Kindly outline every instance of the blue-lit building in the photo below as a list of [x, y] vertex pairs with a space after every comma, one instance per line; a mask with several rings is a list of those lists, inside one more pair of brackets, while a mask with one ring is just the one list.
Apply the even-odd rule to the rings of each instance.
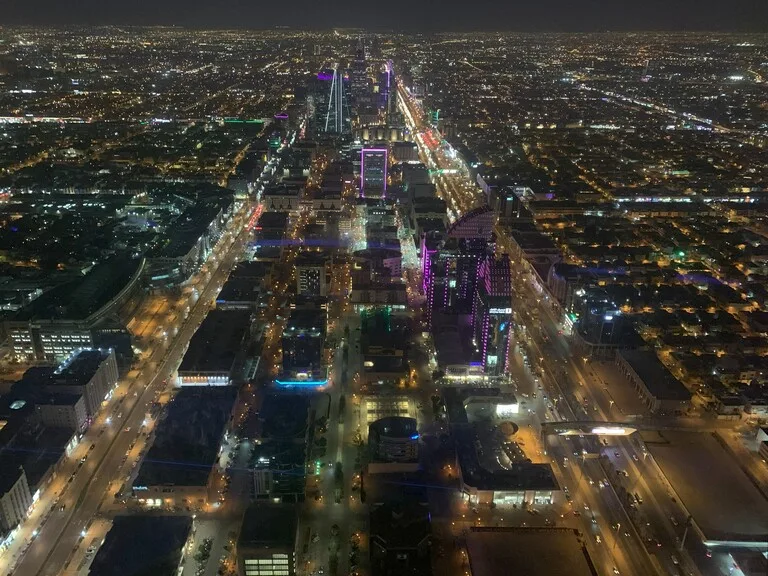
[[300, 308], [292, 311], [282, 334], [282, 372], [277, 384], [294, 384], [299, 385], [303, 383], [315, 382], [319, 385], [323, 385], [327, 379], [327, 370], [324, 360], [324, 348], [326, 333], [326, 315], [325, 310], [318, 308]]

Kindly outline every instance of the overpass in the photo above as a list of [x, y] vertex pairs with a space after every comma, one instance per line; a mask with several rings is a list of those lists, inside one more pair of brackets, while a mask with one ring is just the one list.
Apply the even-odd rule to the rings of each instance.
[[634, 424], [630, 426], [625, 423], [616, 422], [594, 421], [562, 421], [560, 422], [545, 422], [541, 424], [541, 435], [581, 435], [604, 436], [628, 436], [644, 426]]

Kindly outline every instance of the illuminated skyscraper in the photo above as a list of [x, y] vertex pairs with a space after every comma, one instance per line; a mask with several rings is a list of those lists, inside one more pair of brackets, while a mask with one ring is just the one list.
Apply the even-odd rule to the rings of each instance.
[[348, 132], [349, 126], [349, 114], [345, 113], [346, 107], [344, 91], [344, 77], [339, 67], [337, 65], [334, 69], [329, 92], [325, 124], [325, 132], [335, 133], [339, 134]]
[[367, 65], [364, 47], [361, 43], [358, 47], [355, 58], [352, 64], [352, 68], [350, 78], [350, 89], [353, 96], [356, 99], [367, 95], [369, 91], [369, 82], [367, 74]]
[[446, 232], [445, 237], [439, 246], [425, 249], [422, 254], [424, 269], [424, 289], [427, 300], [427, 318], [431, 324], [434, 312], [447, 311], [456, 314], [469, 314], [473, 309], [474, 301], [480, 266], [486, 256], [492, 237], [495, 215], [489, 207], [483, 206], [469, 212], [456, 221]]
[[475, 346], [480, 354], [480, 360], [487, 374], [501, 374], [506, 373], [512, 314], [511, 303], [510, 263], [506, 256], [497, 259], [489, 255], [480, 265], [473, 307], [473, 322]]
[[361, 170], [360, 193], [361, 197], [382, 198], [386, 195], [387, 179], [388, 149], [384, 148], [364, 148], [361, 152]]

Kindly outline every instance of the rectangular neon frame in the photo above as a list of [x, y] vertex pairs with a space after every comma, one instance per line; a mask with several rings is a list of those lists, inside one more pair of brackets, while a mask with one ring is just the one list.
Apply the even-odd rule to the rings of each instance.
[[383, 153], [385, 158], [384, 170], [383, 187], [382, 197], [386, 197], [387, 183], [388, 157], [388, 148], [363, 148], [361, 151], [361, 172], [360, 191], [361, 197], [365, 197], [364, 182], [364, 178], [365, 174], [364, 170], [365, 162], [365, 156], [367, 152], [374, 152]]
[[285, 387], [323, 387], [327, 385], [328, 381], [327, 378], [324, 380], [318, 380], [296, 381], [287, 381], [275, 380], [275, 382], [278, 386]]

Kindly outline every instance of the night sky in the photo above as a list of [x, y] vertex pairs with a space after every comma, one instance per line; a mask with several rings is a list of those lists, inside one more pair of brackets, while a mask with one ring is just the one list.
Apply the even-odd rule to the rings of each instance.
[[713, 30], [768, 31], [768, 0], [587, 0], [295, 0], [98, 0], [3, 0], [0, 24], [168, 24], [208, 28], [235, 27], [259, 29], [277, 26], [327, 28], [335, 26], [403, 30], [412, 32], [482, 30], [549, 31], [658, 30]]

